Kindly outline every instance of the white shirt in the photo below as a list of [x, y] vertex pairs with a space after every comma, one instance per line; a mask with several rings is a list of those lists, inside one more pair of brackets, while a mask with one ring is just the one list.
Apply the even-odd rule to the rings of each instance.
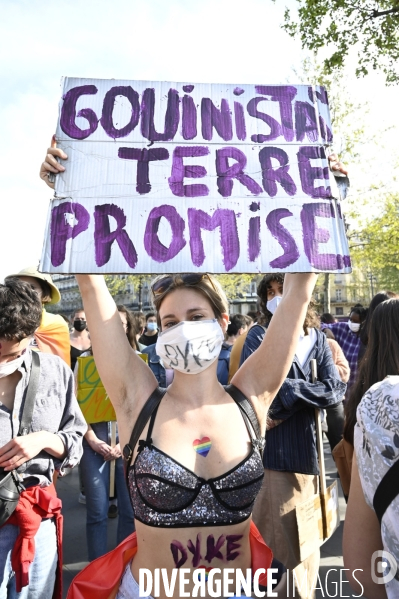
[[308, 357], [316, 342], [317, 338], [316, 332], [314, 328], [308, 328], [308, 336], [302, 331], [300, 335], [296, 351], [296, 356], [301, 366], [303, 367]]

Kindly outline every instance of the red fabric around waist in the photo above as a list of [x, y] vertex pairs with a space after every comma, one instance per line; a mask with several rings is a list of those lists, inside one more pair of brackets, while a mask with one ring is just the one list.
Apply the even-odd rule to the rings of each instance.
[[52, 599], [62, 599], [62, 526], [63, 518], [61, 514], [62, 501], [57, 497], [55, 488], [52, 483], [49, 487], [43, 488], [36, 486], [31, 487], [21, 493], [20, 498], [15, 510], [6, 523], [18, 526], [20, 530], [12, 551], [11, 558], [12, 569], [15, 573], [17, 592], [29, 584], [29, 568], [35, 556], [35, 536], [43, 519], [55, 518], [57, 538], [58, 562], [55, 587]]
[[[67, 599], [114, 599], [117, 593], [124, 570], [137, 551], [137, 540], [135, 532], [120, 543], [114, 550], [92, 562], [75, 577], [68, 591]], [[255, 524], [251, 521], [250, 530], [251, 567], [253, 572], [260, 568], [269, 569], [274, 555], [270, 548], [266, 545]], [[267, 574], [262, 574], [259, 579], [260, 585], [267, 586]]]

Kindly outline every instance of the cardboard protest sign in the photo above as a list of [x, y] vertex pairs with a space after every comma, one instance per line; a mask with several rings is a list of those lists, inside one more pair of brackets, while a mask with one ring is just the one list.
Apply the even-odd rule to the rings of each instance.
[[[99, 376], [93, 356], [77, 357], [78, 368], [77, 385], [77, 400], [87, 423], [90, 424], [101, 422], [116, 421], [116, 417], [114, 409]], [[149, 357], [145, 354], [138, 354], [146, 363]]]
[[326, 156], [332, 137], [328, 100], [324, 88], [305, 85], [261, 85], [191, 84], [136, 81], [96, 80], [65, 78], [56, 136], [58, 144], [67, 154], [66, 171], [56, 177], [56, 198], [50, 205], [41, 265], [42, 271], [61, 273], [142, 273], [204, 271], [217, 273], [291, 271], [350, 272], [350, 259], [340, 206]]

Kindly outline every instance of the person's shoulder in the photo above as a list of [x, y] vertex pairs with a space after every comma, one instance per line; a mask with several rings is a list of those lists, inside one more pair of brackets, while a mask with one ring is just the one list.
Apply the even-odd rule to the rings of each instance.
[[324, 352], [326, 347], [328, 347], [327, 338], [325, 334], [317, 328], [312, 327], [308, 329], [309, 335], [310, 335], [313, 342], [313, 346], [318, 350], [322, 352]]
[[62, 316], [58, 314], [54, 314], [50, 312], [44, 310], [43, 315], [43, 319], [47, 325], [52, 325], [56, 324], [63, 327], [69, 332], [68, 324]]
[[389, 376], [372, 386], [363, 396], [357, 410], [357, 417], [359, 424], [367, 428], [368, 423], [377, 424], [381, 429], [392, 430], [393, 428], [399, 431], [399, 376]]
[[247, 334], [246, 339], [251, 339], [256, 338], [260, 336], [264, 336], [266, 332], [266, 327], [263, 326], [258, 324], [254, 324], [249, 330]]
[[339, 352], [340, 348], [340, 347], [337, 341], [333, 339], [329, 338], [326, 338], [329, 346], [332, 351]]
[[53, 373], [57, 375], [62, 375], [68, 378], [73, 375], [71, 369], [60, 356], [49, 353], [39, 352], [38, 351], [40, 359], [40, 367], [45, 375], [49, 375]]
[[399, 398], [399, 375], [394, 375], [390, 376], [386, 376], [383, 380], [376, 383], [369, 389], [367, 393], [373, 395], [377, 398], [380, 398], [382, 393], [388, 392], [393, 396]]

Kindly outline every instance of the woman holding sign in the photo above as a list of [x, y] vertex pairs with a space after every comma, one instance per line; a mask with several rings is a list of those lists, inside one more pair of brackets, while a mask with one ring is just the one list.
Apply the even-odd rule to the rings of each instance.
[[[139, 596], [139, 581], [148, 595], [180, 597], [198, 588], [199, 580], [214, 587], [230, 580], [230, 586], [223, 584], [223, 591], [231, 592], [242, 587], [250, 595], [245, 576], [251, 567], [255, 588], [260, 584], [271, 589], [273, 573], [265, 574], [272, 562], [272, 555], [251, 520], [251, 511], [263, 478], [262, 452], [267, 410], [289, 370], [316, 279], [316, 274], [286, 274], [283, 299], [262, 344], [233, 377], [231, 386], [225, 388], [217, 382], [217, 360], [228, 322], [228, 302], [220, 285], [211, 275], [195, 273], [158, 276], [152, 284], [153, 301], [157, 312], [160, 331], [156, 352], [175, 372], [173, 382], [167, 390], [159, 389], [155, 377], [129, 345], [113, 300], [102, 276], [77, 275], [85, 308], [98, 370], [117, 415], [121, 444], [127, 465], [128, 483], [136, 520], [136, 534], [128, 538], [112, 553], [96, 561], [94, 571], [89, 567], [77, 576], [69, 592], [69, 598], [98, 597], [134, 598]], [[60, 172], [61, 167], [53, 157], [67, 158], [63, 152], [52, 147], [40, 173]], [[288, 597], [285, 585], [279, 596]], [[168, 585], [173, 586], [172, 595], [168, 593]]]

